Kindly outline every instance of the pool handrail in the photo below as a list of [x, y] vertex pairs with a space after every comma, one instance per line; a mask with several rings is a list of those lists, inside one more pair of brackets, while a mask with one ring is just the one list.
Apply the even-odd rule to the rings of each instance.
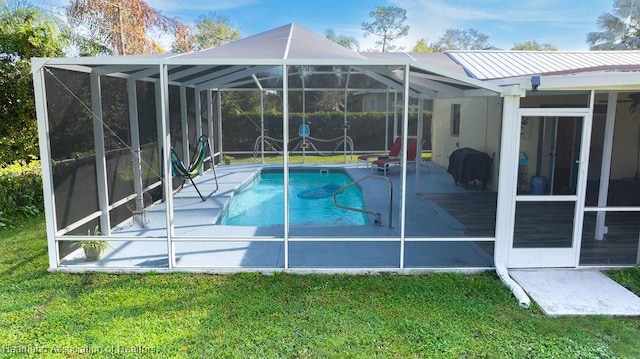
[[385, 181], [389, 186], [389, 216], [388, 227], [389, 229], [393, 228], [392, 222], [393, 190], [393, 184], [389, 178], [385, 176], [375, 175], [367, 175], [352, 182], [336, 190], [333, 194], [333, 201], [335, 206], [342, 209], [354, 211], [371, 215], [376, 218], [376, 222], [379, 226], [383, 226], [382, 218], [380, 213], [375, 212], [364, 209], [357, 208], [345, 206], [338, 203], [336, 198], [338, 194], [353, 186], [366, 179], [380, 179]]

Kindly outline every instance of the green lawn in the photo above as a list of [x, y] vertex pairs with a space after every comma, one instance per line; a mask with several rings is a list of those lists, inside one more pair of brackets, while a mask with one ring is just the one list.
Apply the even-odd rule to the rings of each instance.
[[[241, 358], [346, 358], [424, 358], [640, 358], [640, 319], [600, 317], [548, 318], [534, 305], [530, 310], [520, 309], [509, 291], [490, 273], [480, 275], [436, 274], [409, 276], [383, 275], [358, 276], [336, 275], [242, 274], [238, 275], [166, 274], [125, 275], [48, 273], [44, 223], [41, 217], [0, 230], [0, 357], [16, 357], [15, 351], [50, 352], [37, 357], [77, 358], [89, 356], [78, 352], [93, 351], [90, 357]], [[638, 292], [639, 269], [611, 274]]]

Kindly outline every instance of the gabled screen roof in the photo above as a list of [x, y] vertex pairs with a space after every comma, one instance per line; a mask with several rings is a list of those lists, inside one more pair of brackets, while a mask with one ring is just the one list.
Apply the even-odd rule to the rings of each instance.
[[[410, 70], [412, 93], [435, 98], [440, 95], [453, 96], [469, 95], [461, 92], [472, 89], [487, 90], [495, 94], [509, 92], [508, 86], [520, 84], [520, 78], [536, 75], [547, 77], [551, 75], [569, 76], [565, 82], [567, 88], [588, 86], [599, 87], [602, 79], [615, 71], [629, 76], [620, 76], [609, 82], [608, 88], [618, 86], [640, 85], [640, 51], [574, 52], [544, 51], [451, 51], [444, 53], [411, 53], [403, 52], [391, 53], [369, 52], [357, 53], [303, 27], [294, 23], [282, 26], [217, 47], [193, 53], [149, 55], [37, 59], [33, 60], [34, 71], [43, 66], [57, 66], [76, 71], [91, 71], [100, 74], [119, 74], [130, 78], [145, 79], [158, 79], [161, 65], [167, 65], [169, 69], [169, 81], [183, 85], [204, 88], [243, 88], [258, 84], [255, 76], [266, 72], [267, 79], [272, 77], [269, 73], [283, 66], [347, 66], [355, 71], [366, 75], [391, 88], [402, 88], [403, 79], [401, 74], [408, 65]], [[570, 81], [570, 75], [587, 72], [595, 73], [593, 80], [586, 85], [584, 79]]]
[[179, 58], [192, 59], [196, 58], [243, 59], [285, 60], [290, 59], [350, 59], [367, 60], [363, 56], [301, 26], [292, 23], [217, 47], [196, 52], [175, 56]]

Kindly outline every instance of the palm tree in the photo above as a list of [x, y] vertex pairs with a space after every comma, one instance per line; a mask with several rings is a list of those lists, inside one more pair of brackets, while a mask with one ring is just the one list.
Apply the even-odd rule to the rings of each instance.
[[597, 24], [602, 31], [596, 32], [591, 32], [587, 34], [586, 42], [590, 45], [590, 50], [630, 50], [640, 48], [640, 1], [634, 0], [613, 0], [613, 12], [607, 12], [598, 17]]

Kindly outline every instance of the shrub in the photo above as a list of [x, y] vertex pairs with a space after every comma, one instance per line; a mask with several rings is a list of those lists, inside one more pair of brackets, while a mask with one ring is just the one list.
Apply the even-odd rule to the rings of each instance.
[[[348, 134], [354, 141], [356, 151], [378, 151], [384, 148], [386, 121], [388, 117], [391, 127], [393, 123], [393, 113], [377, 112], [347, 112]], [[260, 132], [260, 112], [245, 112], [239, 113], [229, 112], [223, 114], [223, 125], [224, 147], [226, 152], [245, 151], [252, 151]], [[325, 140], [343, 136], [344, 112], [328, 111], [318, 111], [305, 114], [306, 120], [311, 128], [311, 136]], [[278, 139], [282, 139], [282, 113], [276, 112], [269, 112], [264, 114], [264, 122], [267, 135]], [[298, 137], [298, 126], [302, 123], [303, 113], [289, 112], [289, 132], [290, 138]], [[409, 111], [409, 133], [413, 134], [417, 132], [418, 111]], [[423, 139], [431, 139], [431, 115], [430, 111], [425, 111], [425, 121]], [[335, 142], [325, 144], [317, 143], [319, 149], [326, 151], [335, 148]], [[424, 148], [431, 148], [429, 144]], [[402, 118], [402, 114], [398, 115]]]
[[0, 167], [0, 226], [6, 226], [13, 220], [21, 217], [28, 218], [32, 217], [42, 212], [43, 206], [42, 180], [40, 162], [41, 161], [33, 159], [29, 162], [24, 160], [16, 161], [11, 164]]

